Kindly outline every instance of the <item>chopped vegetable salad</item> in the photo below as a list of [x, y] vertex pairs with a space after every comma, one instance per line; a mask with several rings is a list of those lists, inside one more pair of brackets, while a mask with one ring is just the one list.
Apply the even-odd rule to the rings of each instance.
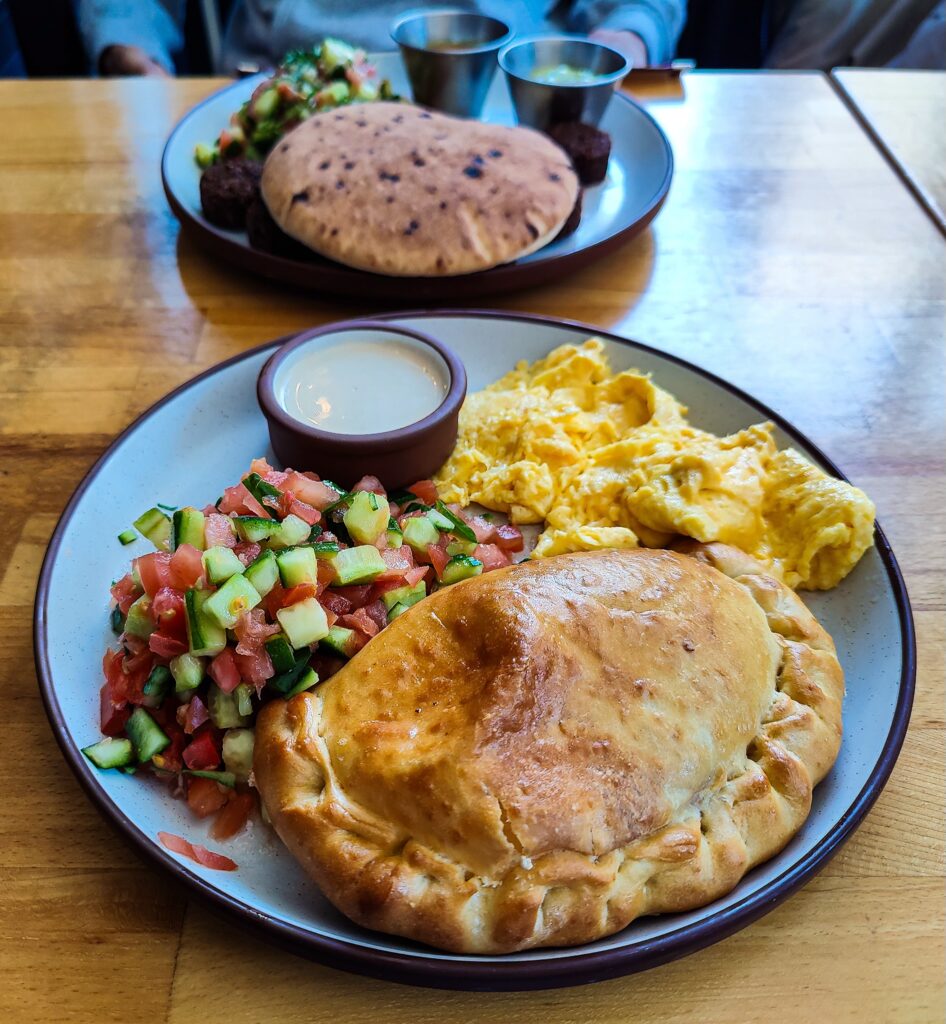
[[[257, 804], [251, 778], [255, 716], [262, 703], [308, 691], [340, 668], [386, 626], [435, 589], [508, 565], [524, 547], [520, 529], [442, 502], [429, 479], [390, 495], [375, 477], [365, 477], [349, 492], [310, 473], [276, 470], [263, 459], [255, 459], [243, 479], [205, 508], [154, 506], [136, 519], [134, 526], [157, 550], [133, 559], [129, 572], [111, 586], [111, 625], [119, 640], [104, 653], [100, 706], [102, 739], [82, 751], [98, 767], [163, 778], [199, 818], [213, 817], [212, 838], [224, 840], [242, 830]], [[117, 536], [122, 544], [131, 542], [127, 529]]]

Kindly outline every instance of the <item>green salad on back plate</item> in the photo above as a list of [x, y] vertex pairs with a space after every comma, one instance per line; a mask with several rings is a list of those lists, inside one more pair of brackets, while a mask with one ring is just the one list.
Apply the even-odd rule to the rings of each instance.
[[214, 143], [199, 143], [195, 149], [195, 160], [203, 168], [232, 157], [241, 156], [261, 160], [285, 133], [314, 113], [357, 102], [398, 99], [387, 80], [377, 81], [377, 68], [367, 60], [365, 52], [339, 40], [327, 38], [310, 49], [294, 50], [287, 54], [274, 74], [259, 85], [251, 97], [230, 119], [230, 126], [222, 131]]

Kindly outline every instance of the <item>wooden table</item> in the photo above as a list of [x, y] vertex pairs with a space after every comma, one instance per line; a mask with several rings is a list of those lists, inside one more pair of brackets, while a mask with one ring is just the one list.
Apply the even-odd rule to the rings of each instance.
[[891, 782], [859, 832], [820, 877], [762, 921], [708, 951], [639, 976], [578, 989], [519, 995], [450, 995], [361, 979], [294, 959], [214, 918], [137, 860], [93, 810], [65, 766], [45, 721], [32, 668], [30, 620], [34, 583], [47, 540], [72, 489], [102, 449], [145, 406], [208, 365], [268, 338], [314, 323], [366, 311], [266, 285], [216, 265], [183, 240], [162, 196], [157, 165], [164, 139], [180, 114], [220, 83], [210, 81], [42, 82], [0, 84], [5, 143], [0, 149], [0, 434], [4, 529], [0, 534], [0, 702], [0, 775], [6, 805], [0, 823], [0, 1005], [4, 1021], [256, 1021], [581, 1022], [929, 1022], [941, 1020], [943, 1008], [944, 550], [944, 280], [946, 244], [821, 75], [812, 74], [692, 74], [681, 91], [657, 84], [645, 97], [674, 144], [678, 168], [669, 200], [651, 230], [613, 256], [557, 285], [501, 300], [501, 307], [586, 319], [683, 355], [729, 378], [790, 418], [872, 494], [907, 577], [919, 630], [919, 680], [912, 726]]
[[946, 72], [839, 68], [830, 73], [845, 101], [942, 231], [946, 234], [946, 111]]

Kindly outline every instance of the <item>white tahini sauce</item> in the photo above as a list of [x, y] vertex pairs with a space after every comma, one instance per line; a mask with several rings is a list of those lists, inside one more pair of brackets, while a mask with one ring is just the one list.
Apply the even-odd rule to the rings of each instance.
[[391, 335], [373, 337], [367, 332], [357, 334], [353, 332], [313, 340], [313, 344], [304, 346], [280, 367], [276, 383], [277, 399], [289, 415], [303, 423], [334, 433], [369, 434], [386, 432], [413, 424], [435, 411], [446, 397], [450, 383], [449, 369], [438, 353], [422, 343]]

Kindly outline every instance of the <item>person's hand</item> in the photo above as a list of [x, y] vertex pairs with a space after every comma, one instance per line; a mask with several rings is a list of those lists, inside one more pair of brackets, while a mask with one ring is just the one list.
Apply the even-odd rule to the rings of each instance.
[[105, 76], [142, 76], [169, 77], [165, 68], [150, 57], [141, 47], [130, 45], [110, 45], [103, 50], [99, 59], [99, 72]]
[[590, 34], [590, 38], [620, 52], [630, 62], [630, 68], [648, 66], [648, 55], [646, 46], [642, 38], [635, 33], [625, 30], [597, 29]]

